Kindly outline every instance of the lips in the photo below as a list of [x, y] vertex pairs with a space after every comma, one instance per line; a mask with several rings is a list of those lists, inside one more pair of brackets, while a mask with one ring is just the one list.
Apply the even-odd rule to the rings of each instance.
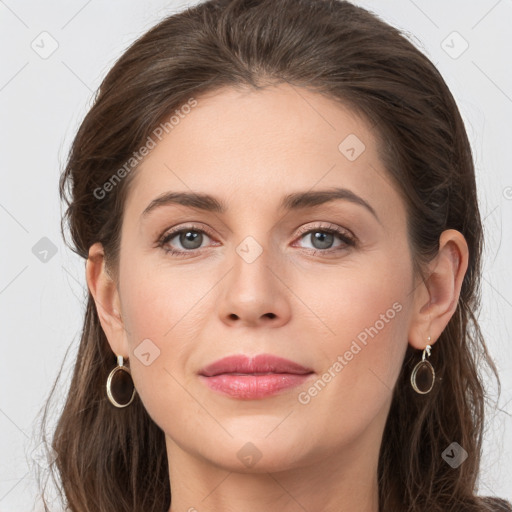
[[204, 376], [209, 377], [224, 374], [247, 375], [286, 374], [304, 375], [312, 372], [312, 369], [303, 366], [293, 361], [268, 354], [261, 354], [251, 358], [244, 355], [239, 355], [229, 356], [219, 360], [203, 368], [199, 373]]
[[240, 400], [252, 400], [263, 399], [306, 383], [314, 373], [312, 370], [292, 361], [268, 354], [261, 354], [252, 358], [242, 355], [229, 356], [210, 364], [199, 372], [199, 378], [207, 387], [216, 392]]

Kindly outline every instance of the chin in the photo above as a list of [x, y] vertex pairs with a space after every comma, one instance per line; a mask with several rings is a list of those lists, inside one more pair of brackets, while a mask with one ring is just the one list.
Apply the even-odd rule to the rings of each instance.
[[[314, 458], [314, 453], [306, 451], [302, 452], [297, 450], [300, 440], [287, 437], [287, 441], [278, 435], [272, 440], [270, 435], [267, 439], [248, 436], [237, 436], [224, 443], [220, 443], [218, 438], [212, 440], [208, 443], [203, 443], [198, 451], [201, 455], [215, 465], [225, 470], [242, 473], [261, 473], [285, 471], [296, 467], [305, 466]], [[203, 450], [210, 448], [207, 453]]]

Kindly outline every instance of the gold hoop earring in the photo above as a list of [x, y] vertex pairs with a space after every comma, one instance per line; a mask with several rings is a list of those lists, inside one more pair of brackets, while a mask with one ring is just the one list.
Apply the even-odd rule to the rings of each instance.
[[123, 365], [123, 356], [117, 355], [118, 365], [110, 373], [107, 380], [106, 387], [107, 396], [113, 405], [119, 408], [125, 407], [131, 404], [135, 396], [136, 392], [130, 370], [129, 368]]
[[[422, 358], [415, 366], [411, 374], [411, 384], [414, 390], [419, 394], [427, 394], [432, 390], [435, 379], [435, 372], [433, 367], [430, 362], [426, 360], [426, 355], [431, 356], [431, 345], [427, 345], [423, 351]], [[430, 335], [427, 340], [430, 341]]]

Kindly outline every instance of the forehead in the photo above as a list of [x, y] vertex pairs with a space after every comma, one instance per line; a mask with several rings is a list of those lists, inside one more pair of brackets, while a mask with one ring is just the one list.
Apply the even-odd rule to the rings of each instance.
[[127, 200], [126, 213], [128, 208], [139, 215], [153, 198], [165, 191], [190, 191], [220, 195], [229, 203], [236, 203], [240, 207], [268, 204], [274, 195], [278, 201], [287, 193], [318, 188], [341, 187], [356, 189], [361, 196], [372, 197], [386, 209], [382, 194], [395, 193], [377, 153], [377, 140], [367, 121], [342, 104], [322, 95], [286, 84], [260, 90], [227, 88], [196, 98], [197, 105], [178, 116], [179, 120], [169, 132], [164, 134], [136, 171]]

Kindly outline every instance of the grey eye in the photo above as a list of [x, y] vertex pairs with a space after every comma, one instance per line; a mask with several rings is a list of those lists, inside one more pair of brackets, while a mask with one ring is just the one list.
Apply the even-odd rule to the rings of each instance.
[[313, 247], [317, 249], [327, 249], [331, 247], [333, 243], [334, 239], [333, 234], [323, 231], [318, 230], [311, 232], [307, 235], [311, 237]]
[[192, 250], [201, 247], [203, 239], [203, 233], [197, 231], [191, 230], [187, 230], [175, 235], [179, 237], [179, 243], [186, 249], [190, 249]]

